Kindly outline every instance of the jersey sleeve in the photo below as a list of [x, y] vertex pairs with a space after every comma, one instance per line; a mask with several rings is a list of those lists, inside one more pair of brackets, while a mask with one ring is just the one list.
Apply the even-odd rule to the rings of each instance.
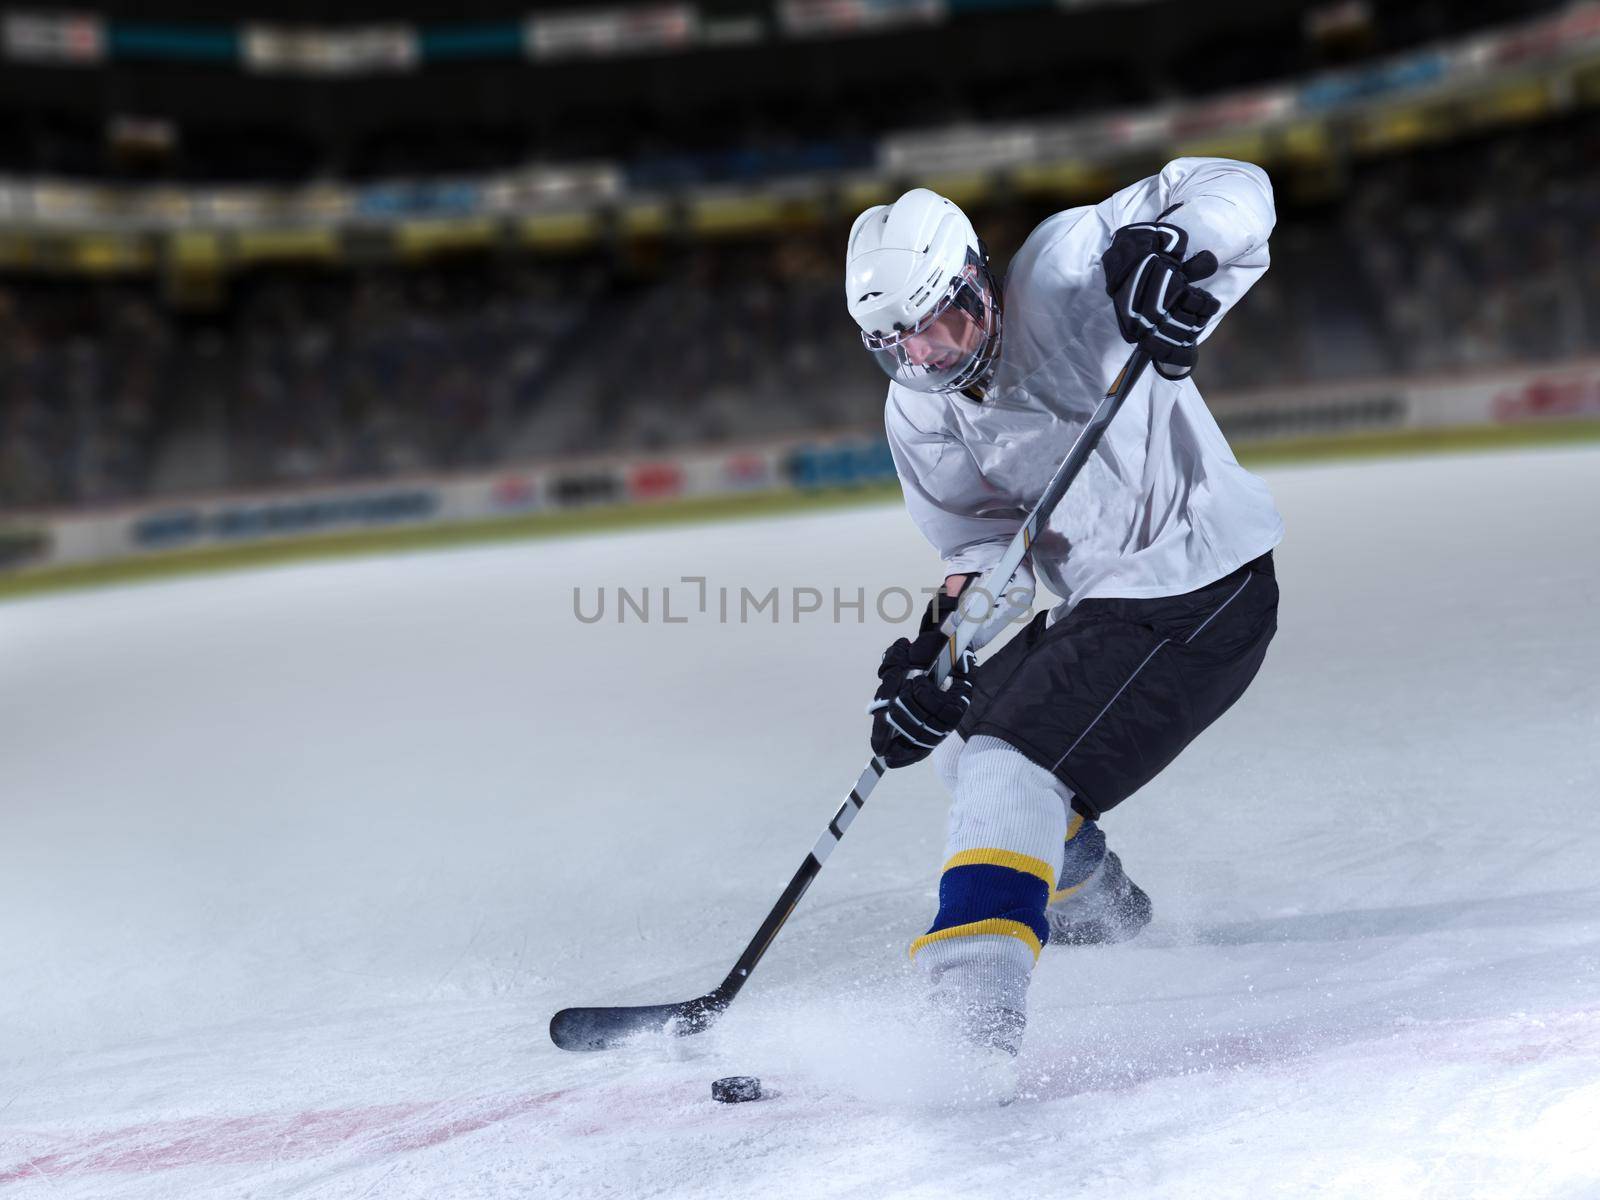
[[984, 479], [972, 457], [954, 433], [939, 427], [920, 427], [906, 414], [892, 388], [886, 407], [886, 433], [908, 511], [917, 527], [943, 560], [947, 574], [982, 573], [998, 562], [1020, 525], [1023, 515]]
[[1154, 180], [1157, 214], [1172, 209], [1163, 219], [1187, 232], [1189, 256], [1207, 249], [1215, 255], [1219, 265], [1215, 275], [1199, 282], [1199, 286], [1214, 295], [1223, 306], [1207, 333], [1265, 272], [1270, 264], [1268, 241], [1276, 220], [1271, 180], [1259, 166], [1235, 160], [1208, 158], [1180, 158], [1168, 163]]

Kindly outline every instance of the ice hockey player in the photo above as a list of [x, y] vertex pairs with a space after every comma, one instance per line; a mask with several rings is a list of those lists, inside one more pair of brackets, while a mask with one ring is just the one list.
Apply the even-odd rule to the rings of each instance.
[[[858, 216], [847, 241], [846, 300], [864, 343], [889, 376], [886, 430], [911, 517], [944, 560], [945, 584], [915, 639], [897, 639], [881, 657], [870, 744], [891, 768], [929, 756], [953, 797], [936, 917], [910, 951], [929, 979], [934, 1000], [1003, 1091], [1012, 1087], [1030, 977], [1044, 945], [1114, 942], [1134, 936], [1151, 918], [1151, 902], [1107, 849], [1100, 818], [1152, 778], [1239, 698], [1258, 671], [1275, 630], [1278, 595], [1271, 554], [1284, 529], [1266, 485], [1240, 467], [1191, 378], [1199, 344], [1266, 269], [1275, 214], [1269, 178], [1254, 164], [1186, 157], [1094, 206], [1064, 210], [1039, 224], [1013, 257], [1002, 285], [990, 272], [988, 252], [968, 219], [952, 201], [920, 187]], [[1032, 559], [999, 597], [968, 596], [969, 611], [988, 615], [975, 649], [1030, 608], [1036, 575], [1061, 602], [1035, 617], [980, 667], [970, 655], [941, 692], [926, 674], [942, 643], [936, 629], [973, 581], [995, 564], [1122, 365], [1133, 343], [1148, 351], [1154, 371], [1146, 371], [1032, 548]]]

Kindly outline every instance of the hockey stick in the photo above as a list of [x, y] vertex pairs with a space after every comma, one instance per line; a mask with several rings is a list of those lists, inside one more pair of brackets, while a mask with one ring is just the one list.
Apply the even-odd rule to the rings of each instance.
[[[679, 1035], [695, 1034], [707, 1028], [733, 1001], [887, 769], [877, 757], [872, 758], [728, 975], [712, 992], [684, 1002], [642, 1006], [567, 1008], [556, 1013], [550, 1021], [550, 1037], [557, 1047], [575, 1051], [608, 1049], [645, 1030], [668, 1030]], [[979, 586], [992, 604], [1030, 552], [1035, 537], [1099, 443], [1101, 437], [1150, 361], [1142, 351], [1133, 351], [998, 563], [987, 573]], [[952, 665], [968, 647], [982, 620], [965, 620], [964, 605], [949, 615], [941, 629], [948, 639], [930, 673], [941, 684], [947, 679]]]

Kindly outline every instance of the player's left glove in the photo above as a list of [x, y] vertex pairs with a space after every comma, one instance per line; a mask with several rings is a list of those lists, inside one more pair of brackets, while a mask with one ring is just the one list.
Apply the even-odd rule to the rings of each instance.
[[1187, 233], [1177, 226], [1158, 221], [1125, 226], [1118, 230], [1102, 258], [1108, 293], [1112, 296], [1122, 337], [1145, 351], [1159, 374], [1170, 380], [1185, 378], [1192, 370], [1198, 358], [1197, 342], [1208, 320], [1220, 310], [1220, 303], [1211, 294], [1192, 284], [1215, 273], [1218, 261], [1210, 251], [1202, 251], [1186, 261]]
[[924, 617], [917, 639], [898, 638], [885, 652], [878, 671], [880, 685], [867, 711], [873, 716], [871, 751], [893, 769], [923, 760], [955, 728], [970, 706], [972, 687], [970, 672], [977, 660], [969, 650], [954, 665], [947, 688], [941, 691], [928, 673], [947, 640], [938, 627], [957, 603], [956, 598], [940, 595]]

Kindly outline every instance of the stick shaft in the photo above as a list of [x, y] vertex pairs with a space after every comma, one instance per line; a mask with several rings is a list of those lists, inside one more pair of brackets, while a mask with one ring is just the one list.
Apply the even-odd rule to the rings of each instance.
[[[968, 594], [981, 593], [993, 604], [1009, 585], [1018, 568], [1030, 554], [1038, 534], [1100, 442], [1106, 430], [1150, 362], [1146, 353], [1137, 349], [1132, 352], [1026, 519], [999, 561]], [[968, 619], [964, 606], [958, 606], [940, 627], [947, 640], [930, 672], [936, 683], [944, 684], [954, 663], [966, 651], [982, 623], [982, 619]]]

